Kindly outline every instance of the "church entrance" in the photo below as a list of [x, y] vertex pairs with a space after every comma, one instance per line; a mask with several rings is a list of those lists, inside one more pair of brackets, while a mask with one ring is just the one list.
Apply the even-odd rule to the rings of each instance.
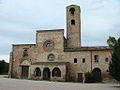
[[49, 68], [45, 68], [43, 71], [43, 80], [50, 80], [50, 69]]
[[93, 69], [94, 82], [101, 82], [102, 80], [101, 74], [101, 70], [98, 68], [97, 68]]
[[25, 78], [23, 79], [28, 78], [29, 72], [29, 66], [22, 66], [21, 77], [21, 78]]

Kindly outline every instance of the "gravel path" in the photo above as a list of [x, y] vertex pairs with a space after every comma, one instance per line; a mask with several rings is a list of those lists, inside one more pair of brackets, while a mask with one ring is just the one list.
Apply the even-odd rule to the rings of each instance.
[[90, 84], [74, 83], [60, 82], [56, 82], [42, 81], [37, 81], [27, 80], [13, 79], [7, 78], [3, 78], [3, 76], [0, 76], [0, 90], [120, 90], [120, 85], [116, 84]]

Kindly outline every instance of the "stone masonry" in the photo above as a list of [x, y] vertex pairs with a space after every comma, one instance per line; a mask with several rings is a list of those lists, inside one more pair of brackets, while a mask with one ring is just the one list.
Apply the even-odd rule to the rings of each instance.
[[85, 78], [84, 79], [84, 74], [87, 72], [93, 72], [96, 76], [96, 81], [101, 81], [106, 78], [110, 77], [108, 73], [108, 66], [111, 59], [111, 49], [107, 46], [91, 47], [87, 47], [81, 46], [81, 17], [80, 15], [81, 11], [79, 6], [75, 5], [71, 5], [66, 8], [67, 25], [67, 38], [64, 37], [64, 29], [46, 30], [40, 30], [36, 31], [36, 44], [23, 44], [15, 45], [13, 44], [11, 53], [10, 54], [10, 60], [9, 77], [18, 78], [24, 78], [41, 80], [70, 81], [76, 81], [83, 82]]

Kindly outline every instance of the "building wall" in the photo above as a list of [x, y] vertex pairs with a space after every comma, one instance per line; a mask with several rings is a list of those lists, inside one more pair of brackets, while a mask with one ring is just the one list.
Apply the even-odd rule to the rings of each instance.
[[[78, 73], [83, 73], [84, 75], [84, 73], [93, 71], [94, 68], [99, 68], [101, 71], [102, 72], [103, 76], [101, 77], [106, 78], [106, 76], [104, 76], [105, 73], [105, 75], [109, 73], [108, 72], [109, 63], [111, 59], [111, 54], [110, 52], [112, 51], [108, 50], [106, 50], [102, 51], [104, 50], [100, 50], [98, 51], [88, 51], [72, 52], [65, 52], [65, 55], [66, 61], [70, 62], [70, 68], [71, 78], [72, 78], [76, 81], [77, 81], [78, 75]], [[99, 55], [99, 62], [95, 62], [94, 57], [94, 55]], [[77, 58], [77, 63], [74, 63], [74, 58]], [[82, 62], [82, 59], [85, 58], [85, 63]], [[108, 62], [105, 61], [105, 58], [108, 58]]]
[[[35, 45], [13, 45], [13, 49], [11, 59], [12, 57], [12, 61], [11, 64], [12, 62], [11, 71], [12, 77], [18, 77], [16, 78], [20, 77], [20, 71], [21, 73], [20, 69], [20, 65], [24, 60], [28, 60], [31, 64], [32, 63], [36, 62], [36, 58], [35, 53], [36, 55], [35, 50]], [[24, 48], [25, 50], [27, 47], [28, 51], [28, 57], [23, 57]]]
[[[65, 52], [65, 60], [70, 63], [70, 71], [69, 69], [70, 73], [70, 78], [75, 81], [77, 81], [78, 75], [78, 73], [84, 73], [92, 70], [91, 69], [90, 66], [91, 68], [90, 59], [91, 61], [90, 56], [90, 52], [88, 51], [82, 51], [80, 52]], [[77, 63], [74, 63], [74, 58], [77, 58]], [[85, 63], [82, 62], [82, 59], [85, 58]]]
[[[40, 67], [42, 71], [45, 67], [49, 67], [51, 71], [54, 67], [59, 67], [62, 73], [61, 79], [60, 77], [59, 80], [65, 80], [66, 74], [67, 73], [69, 73], [69, 79], [73, 81], [78, 81], [78, 73], [82, 73], [84, 78], [84, 73], [92, 71], [95, 68], [100, 68], [100, 69], [103, 74], [103, 78], [105, 74], [105, 78], [107, 73], [108, 75], [107, 69], [108, 71], [109, 62], [111, 58], [111, 55], [109, 50], [101, 51], [88, 51], [72, 52], [66, 52], [60, 51], [55, 52], [54, 50], [52, 51], [55, 55], [55, 57], [56, 57], [54, 61], [50, 61], [47, 59], [47, 55], [52, 52], [45, 52], [44, 49], [42, 53], [38, 53], [37, 49], [38, 50], [40, 50], [37, 46], [33, 45], [17, 45], [13, 46], [13, 52], [12, 69], [12, 76], [14, 76], [20, 78], [21, 74], [21, 65], [29, 65], [30, 68], [29, 73], [30, 71], [29, 78], [31, 78], [33, 76], [34, 70], [36, 67]], [[67, 71], [65, 68], [67, 67], [63, 65], [47, 65], [49, 64], [43, 65], [30, 65], [37, 62], [69, 62], [69, 66]], [[23, 55], [24, 48], [29, 48], [29, 56], [24, 58]], [[94, 59], [94, 55], [99, 55], [99, 61], [97, 64]], [[110, 59], [109, 60], [107, 63], [105, 60], [106, 57]], [[77, 63], [74, 63], [74, 58], [77, 58]], [[28, 64], [24, 64], [24, 61], [28, 61], [30, 63]], [[51, 80], [56, 80], [56, 78], [51, 77]], [[82, 59], [85, 58], [85, 63], [82, 62]], [[37, 54], [39, 56], [37, 58]], [[42, 54], [41, 56], [40, 56], [39, 55]], [[92, 63], [91, 61], [92, 58]], [[42, 77], [41, 78], [42, 80]]]
[[[66, 74], [64, 73], [69, 73], [69, 80], [76, 81], [78, 81], [78, 73], [79, 73], [83, 74], [83, 78], [84, 78], [84, 73], [92, 71], [95, 68], [99, 68], [101, 71], [103, 75], [103, 77], [107, 75], [105, 74], [108, 74], [107, 69], [108, 71], [109, 62], [111, 58], [111, 55], [110, 50], [98, 50], [90, 51], [88, 50], [84, 51], [80, 51], [64, 52], [64, 36], [63, 30], [57, 31], [59, 30], [55, 31], [54, 30], [52, 31], [37, 31], [36, 40], [37, 40], [36, 43], [38, 44], [30, 45], [13, 45], [13, 49], [11, 57], [12, 64], [11, 67], [12, 76], [20, 78], [21, 76], [21, 66], [25, 66], [25, 63], [23, 62], [27, 61], [26, 65], [28, 65], [30, 70], [29, 71], [29, 77], [27, 78], [31, 78], [33, 76], [34, 68], [38, 66], [43, 70], [45, 66], [51, 68], [55, 67], [55, 65], [46, 65], [48, 64], [41, 66], [43, 65], [32, 65], [33, 63], [42, 62], [69, 62], [69, 66], [68, 69], [65, 69], [66, 66], [62, 66], [58, 65], [57, 67], [59, 67], [60, 68], [62, 72], [62, 77], [58, 79], [61, 80], [65, 80]], [[54, 47], [52, 50], [48, 51], [44, 49], [44, 43], [48, 40], [52, 40], [54, 43]], [[48, 59], [48, 55], [51, 54], [51, 53], [55, 55], [55, 59], [53, 61], [49, 61]], [[28, 54], [30, 54], [26, 57], [23, 57], [23, 53], [25, 49], [28, 49]], [[99, 57], [99, 61], [97, 64], [94, 59], [94, 55], [98, 55]], [[74, 63], [74, 59], [76, 58], [77, 59], [77, 63]], [[105, 58], [108, 58], [109, 60], [107, 63], [105, 60]], [[85, 59], [85, 63], [82, 62], [83, 57]], [[51, 77], [51, 80], [53, 80], [56, 78]], [[65, 68], [62, 68], [63, 67]], [[42, 80], [42, 77], [41, 78]]]
[[[37, 39], [36, 43], [37, 41], [36, 48], [37, 52], [36, 50], [37, 54], [37, 62], [49, 62], [48, 57], [49, 54], [54, 54], [55, 56], [55, 62], [58, 61], [59, 62], [60, 61], [61, 62], [63, 60], [64, 52], [63, 53], [64, 49], [64, 30], [55, 30], [57, 31], [53, 30], [51, 31], [38, 31], [36, 37], [37, 35]], [[51, 41], [55, 44], [54, 45], [52, 50], [45, 50], [44, 45], [44, 43], [47, 41]]]
[[[102, 51], [92, 51], [92, 70], [96, 68], [99, 68], [101, 70], [102, 74], [102, 78], [103, 80], [107, 78], [111, 78], [111, 75], [110, 77], [108, 70], [109, 72], [109, 64], [111, 60], [111, 50], [106, 50]], [[94, 55], [99, 55], [99, 62], [95, 62], [94, 57]], [[108, 58], [108, 59], [107, 63], [106, 60], [104, 59]]]
[[[99, 67], [103, 72], [106, 72], [108, 69], [109, 63], [111, 59], [111, 54], [109, 50], [104, 50], [106, 51], [92, 51], [92, 62], [93, 62], [92, 66], [93, 70], [95, 67]], [[96, 61], [95, 63], [94, 56], [95, 55], [99, 55], [99, 62], [97, 63]], [[105, 61], [106, 58], [108, 58], [108, 62]]]

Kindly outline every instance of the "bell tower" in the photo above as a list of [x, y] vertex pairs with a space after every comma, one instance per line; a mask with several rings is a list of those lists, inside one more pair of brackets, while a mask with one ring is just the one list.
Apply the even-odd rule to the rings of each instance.
[[67, 22], [67, 26], [66, 24], [67, 28], [67, 34], [68, 42], [67, 40], [68, 47], [72, 48], [75, 47], [80, 47], [81, 45], [81, 20], [80, 15], [81, 11], [79, 6], [75, 5], [71, 5], [67, 7], [66, 8], [66, 15], [67, 19], [66, 17], [67, 21], [66, 19]]

